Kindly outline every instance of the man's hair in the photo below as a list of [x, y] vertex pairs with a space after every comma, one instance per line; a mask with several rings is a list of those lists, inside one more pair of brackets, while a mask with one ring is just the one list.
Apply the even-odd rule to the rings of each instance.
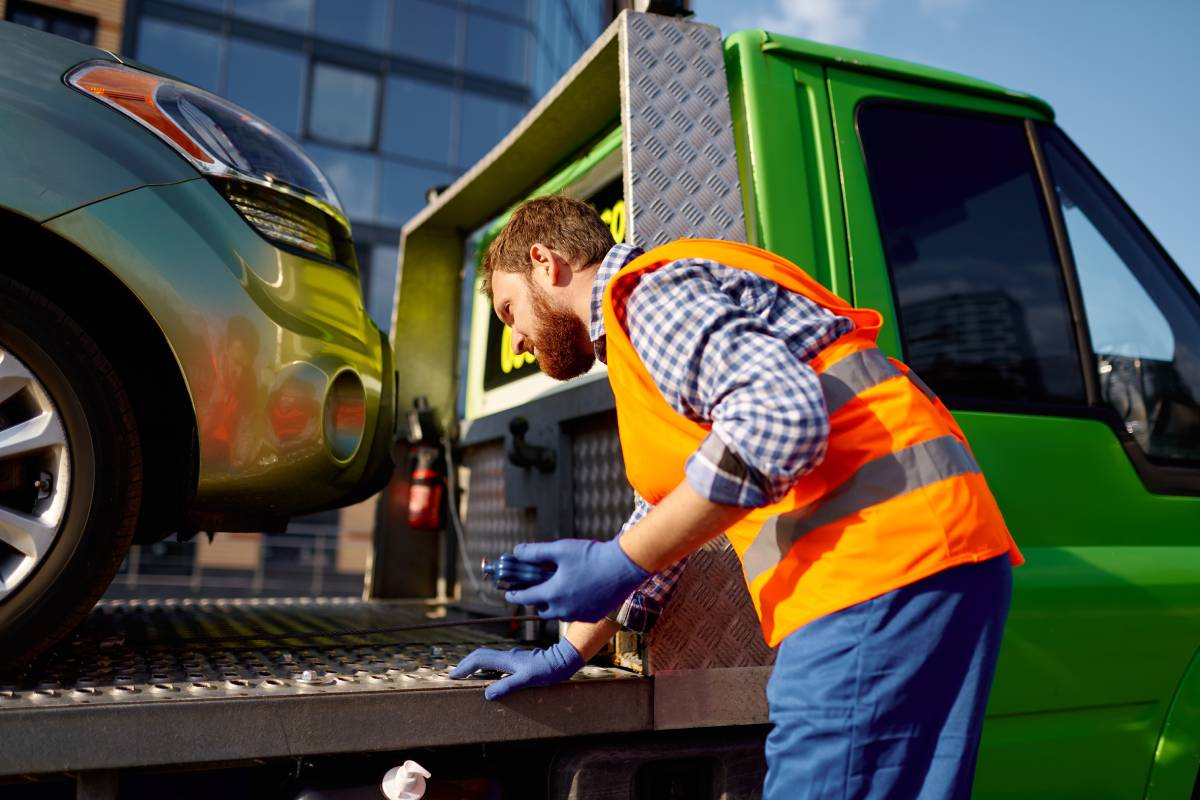
[[517, 207], [506, 224], [490, 245], [482, 261], [482, 293], [490, 298], [492, 294], [492, 277], [496, 270], [528, 274], [532, 268], [529, 253], [533, 243], [540, 243], [560, 253], [573, 263], [585, 266], [601, 261], [615, 242], [608, 226], [589, 204], [561, 195], [551, 195], [530, 200]]

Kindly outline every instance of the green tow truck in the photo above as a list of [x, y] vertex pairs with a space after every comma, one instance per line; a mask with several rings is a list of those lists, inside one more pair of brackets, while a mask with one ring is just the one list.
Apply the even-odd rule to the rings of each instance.
[[[621, 239], [646, 247], [684, 236], [741, 239], [788, 257], [844, 298], [884, 313], [881, 348], [911, 365], [955, 411], [1028, 563], [1015, 572], [1015, 594], [981, 749], [976, 797], [1192, 797], [1200, 763], [1200, 544], [1200, 297], [1160, 245], [1055, 122], [1053, 108], [1038, 98], [945, 71], [759, 31], [736, 32], [715, 45], [716, 32], [693, 23], [627, 14], [500, 146], [405, 227], [394, 340], [405, 392], [425, 395], [460, 433], [468, 562], [524, 539], [565, 535], [606, 537], [620, 528], [623, 477], [618, 470], [611, 396], [601, 368], [563, 387], [543, 377], [529, 355], [512, 356], [505, 333], [466, 269], [459, 340], [446, 310], [460, 305], [449, 288], [462, 265], [462, 232], [481, 230], [470, 266], [502, 223], [508, 202], [558, 190], [593, 202]], [[737, 561], [706, 552], [647, 642], [616, 654], [669, 682], [689, 670], [755, 669], [744, 662], [757, 643], [715, 638], [712, 627], [756, 626], [743, 602], [736, 624], [709, 616], [721, 593], [740, 590]], [[545, 472], [504, 461], [516, 437], [557, 452], [557, 469]], [[460, 578], [465, 603], [495, 608], [496, 598]], [[446, 372], [461, 343], [457, 378]]]
[[[1200, 760], [1200, 353], [1200, 298], [1164, 250], [1054, 122], [1053, 110], [1039, 99], [951, 73], [759, 31], [732, 34], [686, 20], [626, 11], [507, 137], [404, 227], [391, 336], [399, 376], [397, 406], [414, 408], [380, 512], [363, 602], [344, 613], [344, 628], [379, 625], [394, 608], [420, 619], [423, 606], [399, 598], [433, 598], [450, 619], [518, 614], [478, 575], [478, 564], [522, 541], [570, 536], [611, 538], [632, 506], [603, 367], [563, 385], [552, 382], [525, 356], [516, 357], [474, 280], [478, 256], [516, 201], [558, 190], [596, 203], [619, 239], [647, 247], [685, 236], [742, 239], [784, 255], [844, 297], [885, 314], [880, 346], [909, 363], [956, 413], [1024, 554], [985, 728], [974, 795], [980, 798], [1195, 798]], [[762, 642], [735, 555], [719, 539], [691, 558], [674, 600], [649, 635], [620, 634], [587, 676], [486, 704], [479, 682], [446, 682], [444, 669], [476, 643], [497, 643], [497, 633], [445, 635], [424, 675], [410, 670], [419, 646], [398, 661], [395, 641], [343, 630], [339, 649], [319, 639], [338, 674], [324, 686], [321, 669], [277, 669], [319, 651], [234, 653], [229, 637], [250, 648], [257, 626], [293, 613], [299, 630], [333, 624], [337, 608], [233, 606], [109, 607], [83, 631], [109, 632], [110, 659], [140, 663], [132, 642], [170, 642], [172, 630], [202, 631], [183, 660], [190, 670], [219, 662], [227, 679], [172, 684], [168, 657], [147, 652], [144, 660], [164, 670], [152, 687], [137, 683], [0, 691], [0, 775], [79, 771], [82, 797], [114, 797], [115, 771], [200, 763], [263, 770], [285, 758], [319, 772], [322, 757], [375, 751], [420, 758], [438, 776], [515, 797], [626, 798], [758, 796], [767, 719], [763, 690], [773, 656]], [[408, 526], [409, 462], [442, 446], [450, 498], [438, 532]], [[346, 791], [378, 781], [365, 767], [338, 784]], [[517, 762], [526, 788], [512, 789]], [[221, 615], [238, 622], [228, 638]]]

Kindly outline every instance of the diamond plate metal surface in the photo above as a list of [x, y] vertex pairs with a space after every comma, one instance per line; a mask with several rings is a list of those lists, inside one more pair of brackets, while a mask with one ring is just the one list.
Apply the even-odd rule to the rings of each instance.
[[715, 27], [649, 14], [623, 14], [620, 56], [626, 204], [628, 209], [628, 241], [646, 249], [686, 236], [745, 241], [746, 233], [720, 33]]
[[573, 471], [574, 531], [576, 537], [603, 540], [614, 538], [633, 510], [633, 491], [626, 479], [623, 459], [614, 415], [606, 414], [595, 424], [584, 430], [574, 432], [571, 437]]
[[[71, 638], [30, 665], [23, 674], [0, 679], [0, 715], [7, 709], [213, 699], [237, 697], [256, 698], [312, 694], [433, 689], [480, 685], [481, 681], [450, 681], [446, 672], [480, 644], [503, 650], [513, 646], [513, 641], [472, 628], [438, 628], [285, 641], [247, 640], [187, 643], [180, 640], [261, 633], [277, 633], [385, 627], [430, 622], [428, 606], [345, 599], [275, 598], [190, 601], [103, 601]], [[629, 677], [619, 670], [588, 666], [575, 679]]]
[[[464, 600], [500, 608], [506, 607], [502, 592], [480, 579], [477, 567], [483, 558], [492, 559], [510, 550], [517, 544], [535, 539], [536, 510], [532, 508], [510, 508], [506, 505], [504, 485], [505, 444], [502, 440], [469, 449], [463, 453], [462, 465], [468, 474], [461, 484], [465, 488], [462, 518], [466, 533], [466, 555], [457, 561], [458, 578]], [[467, 564], [474, 570], [466, 575]]]
[[691, 556], [670, 605], [650, 634], [647, 645], [646, 668], [648, 674], [668, 670], [763, 666], [774, 664], [775, 651], [767, 646], [748, 591], [745, 584], [740, 561], [726, 538], [720, 535]]

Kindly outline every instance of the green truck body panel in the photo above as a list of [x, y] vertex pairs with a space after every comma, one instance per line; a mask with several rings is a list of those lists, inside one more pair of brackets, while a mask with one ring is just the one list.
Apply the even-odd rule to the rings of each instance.
[[[1153, 493], [1143, 482], [1110, 424], [1095, 419], [973, 411], [956, 412], [1027, 562], [1014, 572], [1014, 599], [985, 727], [974, 797], [988, 798], [1190, 796], [1200, 764], [1200, 670], [1190, 669], [1200, 641], [1200, 497]], [[910, 103], [1045, 122], [1053, 121], [1053, 110], [1041, 100], [958, 75], [749, 30], [726, 38], [726, 58], [750, 239], [796, 261], [837, 292], [859, 305], [879, 309], [887, 320], [879, 339], [882, 349], [903, 359], [892, 287], [855, 122], [857, 107], [866, 100]]]
[[[46, 226], [110, 269], [150, 311], [176, 355], [195, 406], [199, 431], [200, 465], [196, 511], [290, 513], [299, 503], [314, 509], [337, 501], [361, 478], [382, 412], [389, 418], [383, 425], [389, 432], [391, 375], [383, 375], [386, 343], [363, 309], [358, 276], [349, 269], [306, 259], [275, 248], [252, 229], [210, 183], [198, 178], [177, 185], [141, 188], [55, 218]], [[366, 391], [366, 435], [359, 452], [365, 456], [338, 465], [326, 448], [319, 410], [332, 379], [347, 366], [357, 370]], [[277, 418], [285, 404], [291, 414], [317, 414], [281, 437]], [[244, 380], [232, 382], [225, 376], [233, 361]]]
[[196, 178], [196, 171], [182, 158], [126, 116], [112, 111], [63, 83], [63, 74], [85, 60], [117, 60], [106, 52], [9, 22], [0, 22], [3, 45], [0, 49], [0, 151], [6, 155], [0, 162], [0, 207], [41, 222], [94, 201], [146, 185], [171, 183]]
[[1146, 797], [1152, 800], [1195, 797], [1194, 788], [1197, 781], [1197, 765], [1200, 761], [1200, 651], [1198, 651], [1172, 702], [1155, 751], [1155, 760], [1147, 787]]
[[948, 89], [957, 93], [961, 101], [970, 95], [1020, 103], [1048, 118], [1053, 119], [1053, 110], [1049, 104], [1037, 97], [965, 75], [923, 65], [855, 50], [767, 32], [759, 30], [743, 32], [730, 37], [740, 36], [757, 38], [764, 54], [802, 61], [830, 67], [843, 67], [854, 72], [901, 79], [911, 85], [924, 85]]

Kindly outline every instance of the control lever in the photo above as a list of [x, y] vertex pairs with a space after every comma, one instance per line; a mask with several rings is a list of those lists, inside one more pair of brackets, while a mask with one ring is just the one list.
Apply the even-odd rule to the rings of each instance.
[[537, 468], [540, 472], [547, 473], [554, 471], [556, 466], [556, 455], [553, 448], [531, 445], [524, 439], [529, 429], [529, 423], [525, 418], [518, 416], [512, 419], [509, 424], [509, 429], [511, 436], [506, 452], [507, 457], [510, 463], [522, 468], [533, 467]]
[[555, 573], [556, 567], [552, 564], [543, 564], [521, 560], [511, 553], [504, 553], [494, 561], [482, 560], [481, 571], [484, 578], [494, 581], [497, 587], [502, 590], [516, 590], [528, 588], [543, 582]]

